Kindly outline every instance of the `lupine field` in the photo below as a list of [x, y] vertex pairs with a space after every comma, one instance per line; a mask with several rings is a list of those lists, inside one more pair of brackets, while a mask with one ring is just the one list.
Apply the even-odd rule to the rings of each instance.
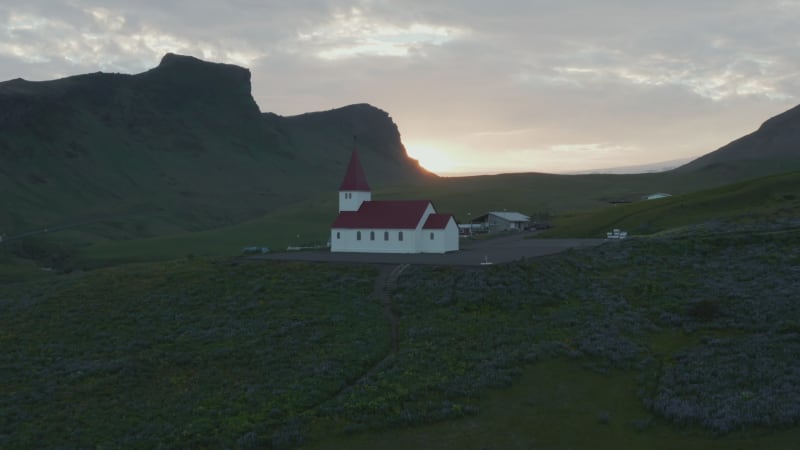
[[[357, 448], [347, 438], [481, 418], [485, 400], [515, 386], [529, 370], [567, 360], [585, 379], [618, 380], [635, 395], [640, 420], [622, 425], [621, 431], [662, 440], [662, 433], [689, 433], [700, 442], [721, 442], [733, 435], [744, 448], [758, 447], [759, 438], [795, 428], [800, 418], [800, 229], [788, 222], [782, 224], [710, 227], [604, 244], [599, 247], [504, 265], [472, 268], [413, 266], [406, 270], [389, 296], [399, 326], [397, 352], [392, 351], [387, 314], [373, 293], [376, 278], [386, 267], [319, 264], [287, 264], [199, 258], [65, 275], [40, 284], [10, 284], [0, 287], [0, 448]], [[616, 423], [608, 405], [597, 405], [596, 421], [603, 426]], [[438, 448], [463, 448], [463, 444], [442, 444]], [[594, 448], [612, 448], [600, 441]], [[566, 448], [550, 442], [545, 448]]]

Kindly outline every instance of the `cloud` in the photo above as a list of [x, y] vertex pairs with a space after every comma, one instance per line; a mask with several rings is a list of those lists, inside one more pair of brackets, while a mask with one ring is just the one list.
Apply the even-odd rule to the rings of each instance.
[[[781, 0], [729, 0], [644, 2], [630, 0], [496, 1], [461, 0], [388, 2], [373, 0], [228, 1], [189, 0], [67, 0], [11, 1], [0, 6], [0, 79], [21, 77], [39, 79], [100, 70], [134, 73], [153, 67], [167, 51], [251, 67], [254, 96], [263, 110], [289, 114], [328, 109], [352, 103], [369, 102], [390, 112], [407, 142], [438, 146], [437, 156], [480, 171], [560, 169], [567, 171], [674, 159], [708, 152], [757, 127], [763, 120], [795, 105], [800, 88], [800, 62], [795, 55], [800, 42], [800, 2]], [[583, 149], [580, 157], [564, 148]]]
[[308, 45], [319, 48], [316, 57], [332, 60], [370, 55], [379, 56], [407, 56], [424, 51], [426, 46], [443, 44], [454, 39], [465, 31], [457, 28], [415, 22], [404, 26], [400, 26], [375, 18], [369, 17], [359, 8], [352, 8], [348, 11], [335, 13], [329, 22], [316, 25], [308, 31], [301, 31], [298, 35], [298, 47]]

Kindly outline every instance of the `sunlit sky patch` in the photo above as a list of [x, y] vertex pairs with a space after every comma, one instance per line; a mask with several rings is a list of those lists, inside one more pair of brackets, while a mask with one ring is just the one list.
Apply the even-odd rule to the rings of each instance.
[[321, 49], [315, 54], [321, 58], [331, 60], [361, 56], [406, 56], [429, 45], [441, 45], [453, 39], [463, 31], [457, 29], [420, 23], [412, 23], [406, 26], [399, 26], [376, 19], [365, 17], [361, 10], [354, 8], [347, 13], [336, 13], [330, 22], [321, 25], [308, 32], [300, 32], [298, 36], [299, 42], [306, 42]]

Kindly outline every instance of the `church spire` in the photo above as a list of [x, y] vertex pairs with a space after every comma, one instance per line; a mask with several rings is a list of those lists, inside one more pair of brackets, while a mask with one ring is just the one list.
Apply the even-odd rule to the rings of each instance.
[[360, 162], [357, 149], [354, 144], [354, 148], [347, 169], [344, 179], [339, 189], [339, 211], [358, 211], [362, 204], [371, 200], [371, 189], [367, 182], [365, 174]]
[[367, 180], [359, 159], [357, 148], [354, 146], [353, 150], [344, 179], [338, 191], [351, 191], [370, 192], [371, 190], [367, 182]]

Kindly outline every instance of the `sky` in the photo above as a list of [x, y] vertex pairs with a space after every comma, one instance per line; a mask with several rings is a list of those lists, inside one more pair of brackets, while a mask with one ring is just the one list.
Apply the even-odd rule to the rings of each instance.
[[366, 102], [387, 111], [398, 126], [408, 153], [439, 175], [486, 174], [508, 172], [576, 172], [692, 159], [757, 129], [763, 121], [800, 103], [800, 0], [674, 0], [668, 1], [612, 0], [349, 0], [4, 0], [0, 6], [0, 79], [44, 80], [91, 72], [139, 73], [156, 66], [167, 51], [247, 67], [251, 70], [253, 96], [263, 112], [292, 115]]

